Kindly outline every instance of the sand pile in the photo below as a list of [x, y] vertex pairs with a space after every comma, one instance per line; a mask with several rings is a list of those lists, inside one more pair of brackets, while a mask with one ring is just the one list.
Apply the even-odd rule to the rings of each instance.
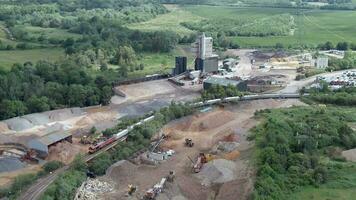
[[346, 158], [346, 160], [354, 162], [356, 162], [356, 148], [354, 149], [347, 150], [342, 152], [342, 156]]
[[55, 160], [60, 161], [66, 164], [68, 164], [72, 162], [77, 154], [81, 153], [81, 149], [73, 144], [66, 141], [63, 141], [49, 148], [49, 155], [47, 158], [47, 160]]
[[0, 133], [1, 133], [5, 132], [10, 131], [6, 123], [2, 122], [0, 122]]
[[128, 182], [130, 179], [130, 177], [133, 177], [137, 170], [137, 166], [130, 162], [125, 160], [123, 160], [117, 162], [109, 168], [107, 169], [106, 173], [107, 177], [111, 178], [114, 181], [118, 183], [121, 182]]
[[91, 124], [93, 124], [100, 121], [110, 120], [114, 118], [115, 117], [115, 113], [111, 112], [107, 113], [99, 112], [98, 113], [94, 113], [84, 117], [81, 119], [75, 124], [78, 126], [85, 126]]
[[201, 184], [205, 186], [209, 186], [214, 183], [223, 183], [231, 181], [235, 179], [236, 177], [235, 171], [236, 167], [235, 163], [231, 161], [223, 159], [217, 159], [212, 161], [205, 164], [202, 169], [196, 176], [201, 180]]

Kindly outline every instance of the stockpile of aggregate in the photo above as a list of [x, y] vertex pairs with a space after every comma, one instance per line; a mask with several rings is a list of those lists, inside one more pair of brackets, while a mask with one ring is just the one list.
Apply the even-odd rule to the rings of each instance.
[[82, 185], [78, 190], [74, 199], [77, 200], [97, 200], [98, 198], [97, 194], [98, 195], [113, 191], [114, 188], [113, 185], [107, 182], [101, 181], [97, 179], [88, 179], [87, 181], [82, 184]]
[[50, 120], [48, 116], [49, 115], [38, 113], [33, 113], [35, 114], [31, 114], [23, 116], [23, 118], [27, 119], [29, 121], [34, 125], [42, 125], [46, 124], [50, 122]]
[[19, 117], [15, 117], [4, 121], [2, 122], [6, 123], [9, 128], [10, 129], [16, 131], [20, 131], [28, 129], [33, 127], [34, 125], [28, 120], [24, 118]]
[[201, 180], [201, 184], [205, 186], [210, 186], [211, 184], [218, 183], [225, 183], [233, 180], [236, 179], [236, 164], [233, 162], [228, 160], [222, 159], [217, 159], [209, 162], [205, 164], [204, 165], [200, 172], [195, 175]]

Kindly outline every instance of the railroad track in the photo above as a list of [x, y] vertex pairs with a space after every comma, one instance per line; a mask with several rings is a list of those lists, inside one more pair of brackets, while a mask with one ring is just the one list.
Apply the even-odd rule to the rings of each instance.
[[[70, 165], [67, 165], [42, 178], [39, 179], [18, 198], [20, 200], [37, 200], [49, 185], [62, 173], [70, 168]], [[273, 93], [271, 94], [252, 95], [248, 95], [241, 97], [229, 97], [222, 99], [216, 99], [210, 100], [203, 102], [199, 102], [191, 104], [193, 107], [197, 107], [216, 104], [220, 103], [242, 101], [249, 101], [261, 99], [275, 99], [296, 98], [300, 98], [300, 94], [296, 93], [280, 94]], [[152, 120], [155, 116], [151, 116], [133, 125], [122, 131], [116, 134], [122, 136], [116, 141], [93, 154], [87, 154], [84, 158], [85, 161], [88, 162], [93, 159], [97, 156], [107, 151], [126, 139], [127, 134], [136, 126], [140, 125], [144, 123]], [[307, 94], [303, 94], [306, 96]]]
[[[64, 172], [70, 169], [71, 165], [67, 165], [63, 167], [42, 178], [38, 179], [30, 188], [28, 188], [26, 192], [17, 199], [21, 200], [35, 200], [39, 199], [42, 194], [49, 185], [54, 182], [59, 175]], [[93, 159], [97, 156], [109, 150], [118, 144], [126, 139], [126, 137], [125, 137], [109, 145], [104, 148], [93, 154], [88, 154], [84, 156], [85, 163], [86, 162], [88, 162]]]

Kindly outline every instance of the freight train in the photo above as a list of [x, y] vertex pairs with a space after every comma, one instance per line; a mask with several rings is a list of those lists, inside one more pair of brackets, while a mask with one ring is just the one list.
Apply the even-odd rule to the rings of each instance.
[[[295, 98], [299, 98], [301, 94], [295, 93], [287, 93], [275, 94], [270, 94], [248, 95], [243, 96], [229, 97], [222, 99], [214, 99], [202, 102], [192, 103], [191, 106], [196, 107], [211, 105], [219, 103], [231, 102], [238, 101], [245, 101], [261, 99], [274, 99]], [[129, 132], [130, 131], [135, 127], [143, 124], [154, 119], [154, 115], [144, 119], [140, 121], [135, 124], [128, 127], [127, 129], [123, 130], [104, 141], [98, 143], [89, 147], [89, 153], [94, 153], [107, 146], [117, 141], [117, 140], [121, 140], [126, 137]], [[308, 94], [303, 94], [303, 96], [306, 96], [310, 94]]]
[[116, 134], [106, 140], [90, 146], [89, 149], [89, 153], [92, 154], [115, 142], [119, 140], [123, 140], [126, 137], [130, 130], [131, 130], [135, 127], [141, 125], [146, 122], [150, 121], [154, 119], [154, 116], [150, 116], [150, 117], [144, 119], [131, 126], [130, 125], [127, 129], [123, 130]]

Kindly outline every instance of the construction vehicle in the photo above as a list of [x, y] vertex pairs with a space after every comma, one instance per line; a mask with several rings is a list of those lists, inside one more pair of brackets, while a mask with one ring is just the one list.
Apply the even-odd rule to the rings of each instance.
[[174, 182], [175, 176], [175, 175], [174, 171], [170, 171], [168, 176], [166, 178], [168, 182]]
[[143, 198], [145, 200], [153, 200], [162, 192], [164, 187], [167, 180], [167, 178], [162, 178], [161, 181], [148, 190], [146, 192]]
[[196, 162], [194, 162], [188, 155], [188, 157], [192, 163], [193, 164], [193, 168], [192, 168], [195, 173], [199, 173], [204, 164], [208, 162], [208, 160], [205, 154], [204, 153], [200, 153], [196, 160]]
[[189, 147], [193, 147], [194, 145], [193, 141], [191, 140], [193, 139], [187, 138], [185, 140], [185, 146]]
[[135, 193], [137, 189], [137, 187], [131, 184], [129, 184], [128, 187], [128, 195], [130, 195], [130, 196], [134, 194], [132, 193]]

